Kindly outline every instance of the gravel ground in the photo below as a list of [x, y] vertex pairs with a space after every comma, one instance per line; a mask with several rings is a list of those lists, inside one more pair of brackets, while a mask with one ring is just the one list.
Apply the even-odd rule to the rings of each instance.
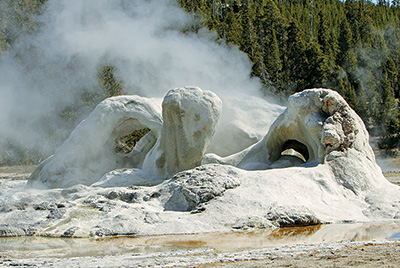
[[400, 187], [400, 171], [388, 171], [390, 172], [385, 172], [384, 175], [388, 180], [394, 184], [399, 185]]
[[29, 174], [33, 172], [36, 167], [37, 166], [31, 165], [27, 166], [1, 166], [0, 169], [0, 173], [1, 175], [6, 174]]
[[0, 179], [7, 179], [20, 180], [24, 180], [28, 179], [30, 175], [34, 170], [37, 166], [2, 166], [4, 167], [0, 167]]
[[342, 248], [342, 249], [331, 251], [313, 252], [305, 254], [300, 254], [292, 256], [282, 256], [274, 258], [269, 258], [264, 260], [240, 262], [220, 265], [217, 266], [222, 267], [240, 267], [244, 268], [257, 267], [302, 267], [306, 268], [313, 267], [391, 267], [396, 268], [400, 266], [400, 243], [391, 243], [389, 244], [366, 245], [353, 247], [351, 246]]

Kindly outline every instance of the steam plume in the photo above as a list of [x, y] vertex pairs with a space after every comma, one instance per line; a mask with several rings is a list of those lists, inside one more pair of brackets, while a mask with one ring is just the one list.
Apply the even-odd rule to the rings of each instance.
[[[73, 126], [64, 124], [59, 115], [69, 107], [82, 108], [82, 93], [95, 91], [98, 87], [97, 71], [100, 65], [111, 65], [116, 67], [117, 74], [124, 82], [124, 89], [127, 94], [136, 94], [148, 97], [163, 97], [169, 89], [180, 86], [193, 85], [213, 91], [224, 100], [224, 96], [232, 96], [239, 94], [257, 96], [261, 86], [258, 80], [250, 78], [250, 63], [246, 55], [237, 49], [215, 41], [214, 34], [204, 29], [197, 33], [183, 33], [182, 29], [195, 23], [190, 15], [186, 13], [172, 0], [47, 0], [45, 13], [38, 18], [43, 25], [38, 33], [24, 37], [0, 58], [0, 135], [3, 141], [10, 141], [26, 149], [39, 149], [48, 156], [70, 132]], [[77, 115], [76, 123], [82, 119], [82, 115]]]

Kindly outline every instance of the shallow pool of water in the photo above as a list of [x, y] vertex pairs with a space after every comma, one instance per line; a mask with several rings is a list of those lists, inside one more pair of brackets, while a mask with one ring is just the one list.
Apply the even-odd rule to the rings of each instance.
[[65, 258], [89, 256], [100, 256], [118, 254], [135, 254], [142, 255], [147, 253], [164, 252], [197, 248], [207, 248], [219, 252], [230, 252], [239, 251], [284, 245], [301, 244], [309, 244], [325, 242], [386, 240], [400, 240], [400, 221], [388, 221], [390, 222], [368, 223], [334, 224], [312, 226], [304, 227], [282, 228], [274, 230], [240, 232], [220, 233], [210, 233], [183, 235], [172, 235], [125, 237], [91, 238], [56, 238], [34, 237], [0, 238], [0, 255], [5, 257], [14, 258]]

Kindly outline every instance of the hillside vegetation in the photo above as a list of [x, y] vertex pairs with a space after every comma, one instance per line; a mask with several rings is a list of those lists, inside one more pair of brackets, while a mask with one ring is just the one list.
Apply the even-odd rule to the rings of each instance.
[[[216, 32], [218, 42], [224, 42], [231, 46], [236, 46], [247, 54], [252, 63], [252, 76], [259, 77], [264, 86], [265, 94], [274, 94], [284, 99], [289, 95], [307, 88], [320, 87], [332, 88], [342, 94], [350, 105], [362, 118], [371, 134], [380, 137], [380, 147], [384, 149], [394, 148], [399, 146], [400, 118], [398, 104], [400, 93], [400, 0], [385, 1], [380, 0], [376, 3], [364, 0], [317, 0], [203, 0], [199, 1], [187, 0], [176, 0], [195, 19], [193, 25], [181, 30], [185, 32], [196, 32], [205, 27]], [[1, 0], [0, 5], [0, 54], [5, 53], [24, 36], [29, 35], [40, 29], [41, 25], [36, 18], [44, 9], [46, 0]], [[105, 65], [98, 70], [99, 88], [97, 94], [82, 94], [82, 105], [92, 107], [106, 97], [123, 94], [124, 82], [113, 74], [116, 67]], [[61, 114], [66, 121], [76, 118], [77, 107], [72, 106]]]
[[238, 47], [247, 54], [253, 63], [252, 75], [259, 77], [267, 89], [285, 97], [306, 88], [319, 87], [327, 87], [338, 91], [359, 114], [373, 134], [387, 137], [399, 132], [400, 128], [398, 101], [400, 94], [400, 1], [380, 1], [376, 4], [363, 0], [349, 0], [344, 2], [336, 0], [264, 0], [260, 1], [252, 0], [201, 1], [179, 0], [181, 5], [201, 21], [201, 26], [205, 26], [217, 32], [218, 38]]

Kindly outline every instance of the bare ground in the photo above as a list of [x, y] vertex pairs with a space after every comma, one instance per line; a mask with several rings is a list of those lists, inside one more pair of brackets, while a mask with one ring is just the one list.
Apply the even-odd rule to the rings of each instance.
[[368, 245], [353, 247], [346, 247], [342, 249], [334, 251], [326, 251], [318, 252], [318, 251], [306, 254], [302, 254], [291, 256], [284, 256], [262, 260], [241, 262], [225, 264], [215, 264], [209, 266], [228, 267], [232, 268], [237, 267], [245, 268], [262, 267], [295, 267], [299, 268], [320, 267], [389, 267], [396, 268], [400, 266], [400, 243], [393, 243], [389, 244]]

